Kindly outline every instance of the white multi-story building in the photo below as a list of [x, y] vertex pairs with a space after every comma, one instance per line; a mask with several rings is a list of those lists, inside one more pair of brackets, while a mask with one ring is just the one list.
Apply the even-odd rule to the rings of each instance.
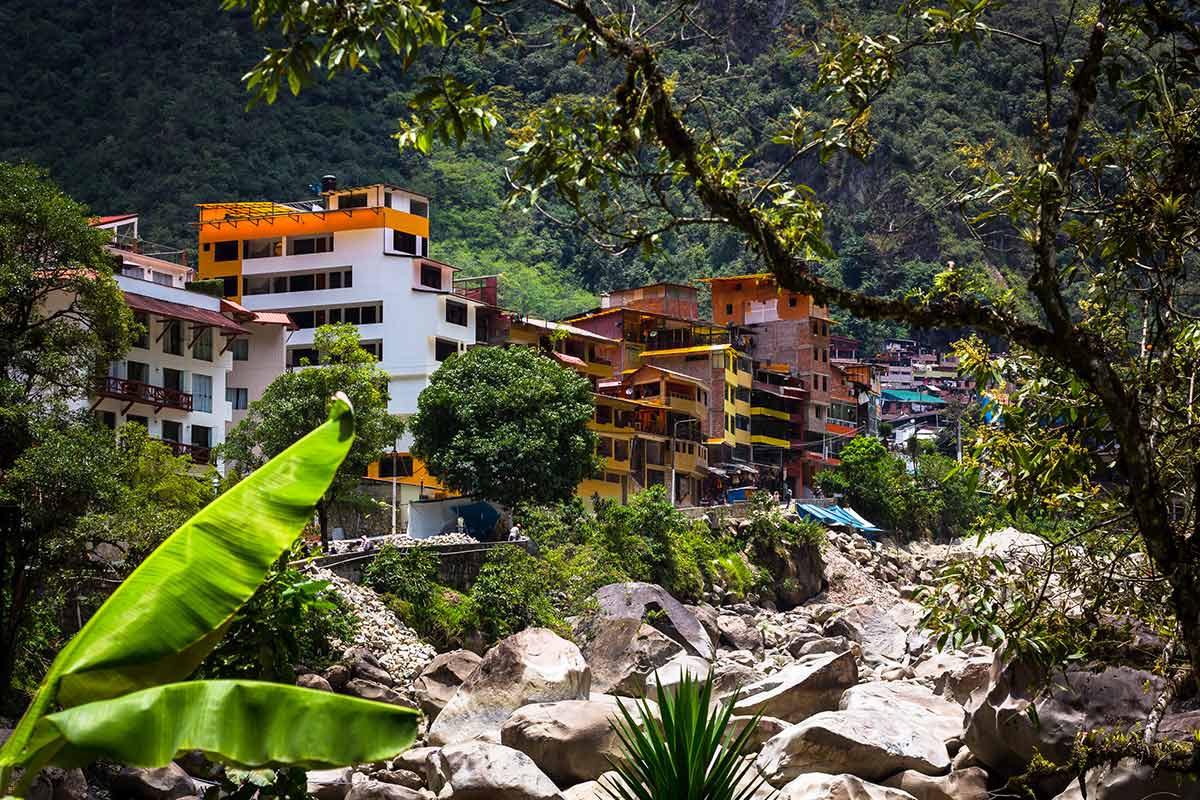
[[317, 326], [340, 322], [356, 325], [362, 345], [374, 354], [390, 377], [390, 412], [405, 415], [416, 412], [418, 396], [442, 361], [450, 355], [487, 338], [485, 329], [476, 330], [479, 303], [453, 290], [454, 267], [429, 259], [429, 198], [387, 183], [339, 190], [331, 177], [326, 177], [320, 198], [293, 203], [263, 202], [210, 203], [199, 206], [199, 265], [200, 277], [223, 279], [225, 296], [254, 312], [286, 312], [298, 328], [289, 338], [280, 369], [318, 362], [312, 339]]

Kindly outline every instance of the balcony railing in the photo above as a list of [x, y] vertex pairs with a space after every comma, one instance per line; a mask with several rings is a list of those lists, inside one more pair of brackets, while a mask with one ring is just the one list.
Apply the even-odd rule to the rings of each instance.
[[191, 456], [193, 462], [200, 464], [208, 464], [211, 458], [211, 448], [199, 445], [171, 441], [165, 440], [161, 440], [171, 448], [174, 455], [178, 457], [186, 455]]
[[178, 390], [154, 385], [138, 381], [113, 377], [106, 377], [97, 388], [98, 395], [134, 403], [139, 403], [153, 406], [157, 409], [168, 407], [188, 411], [192, 411], [192, 394]]

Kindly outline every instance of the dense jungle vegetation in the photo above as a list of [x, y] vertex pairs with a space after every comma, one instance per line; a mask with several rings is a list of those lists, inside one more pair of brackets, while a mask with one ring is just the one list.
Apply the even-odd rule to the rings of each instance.
[[[37, 1], [0, 9], [9, 36], [0, 85], [0, 158], [44, 164], [64, 189], [100, 213], [141, 212], [146, 239], [193, 248], [193, 203], [229, 199], [302, 199], [323, 173], [336, 173], [345, 186], [385, 179], [433, 196], [433, 255], [477, 274], [504, 273], [504, 304], [519, 310], [553, 317], [593, 305], [597, 292], [657, 280], [687, 281], [700, 276], [759, 270], [733, 234], [716, 228], [687, 229], [650, 259], [603, 251], [577, 230], [505, 207], [505, 143], [435, 148], [430, 157], [400, 152], [392, 138], [414, 84], [391, 65], [367, 75], [317, 86], [301, 95], [247, 111], [239, 77], [255, 63], [264, 41], [245, 17], [223, 14], [212, 4], [178, 4], [155, 0], [89, 0], [63, 5]], [[818, 168], [808, 161], [791, 176], [813, 187], [827, 204], [827, 228], [838, 257], [822, 267], [848, 286], [882, 294], [925, 287], [947, 259], [975, 266], [1003, 279], [1014, 241], [978, 241], [943, 208], [960, 179], [958, 147], [968, 140], [1008, 149], [1023, 132], [1016, 123], [1035, 98], [1033, 76], [1002, 48], [964, 50], [957, 58], [939, 47], [917, 54], [924, 68], [910, 70], [901, 87], [873, 110], [880, 142], [869, 164], [839, 157]], [[797, 42], [830, 18], [876, 30], [896, 25], [892, 5], [870, 0], [833, 4], [826, 0], [723, 2], [702, 3], [708, 24], [730, 42], [726, 68], [714, 71], [708, 53], [674, 53], [671, 68], [712, 74], [703, 101], [717, 128], [739, 130], [746, 141], [761, 140], [761, 131], [796, 105], [821, 113], [822, 105], [809, 90], [814, 71]], [[496, 75], [512, 89], [505, 112], [510, 123], [550, 96], [592, 93], [607, 85], [591, 64], [560, 68], [551, 55], [490, 50], [463, 67], [467, 75]], [[1047, 4], [1040, 0], [1011, 7], [1002, 14], [1015, 30], [1032, 27]], [[873, 340], [899, 329], [895, 324], [847, 321], [843, 331]], [[786, 156], [768, 146], [754, 156], [767, 164]]]

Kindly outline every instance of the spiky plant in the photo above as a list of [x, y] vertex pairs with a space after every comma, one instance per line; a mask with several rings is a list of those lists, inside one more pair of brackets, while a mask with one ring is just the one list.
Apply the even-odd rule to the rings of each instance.
[[658, 709], [656, 713], [645, 698], [637, 699], [636, 706], [641, 722], [622, 704], [617, 704], [622, 717], [612, 725], [621, 743], [621, 758], [610, 761], [620, 777], [614, 781], [603, 781], [601, 785], [611, 800], [749, 800], [764, 785], [764, 779], [754, 771], [754, 761], [743, 758], [743, 751], [758, 721], [758, 715], [735, 737], [728, 736], [727, 730], [734, 703], [731, 699], [719, 708], [712, 708], [713, 677], [711, 672], [702, 682], [686, 672], [673, 694], [656, 681]]

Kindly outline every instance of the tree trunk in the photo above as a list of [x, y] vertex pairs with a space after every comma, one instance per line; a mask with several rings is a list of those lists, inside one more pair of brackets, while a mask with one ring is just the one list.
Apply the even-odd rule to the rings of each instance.
[[329, 543], [329, 531], [328, 506], [327, 501], [323, 499], [317, 503], [317, 509], [320, 532], [320, 536], [322, 548], [327, 550]]

